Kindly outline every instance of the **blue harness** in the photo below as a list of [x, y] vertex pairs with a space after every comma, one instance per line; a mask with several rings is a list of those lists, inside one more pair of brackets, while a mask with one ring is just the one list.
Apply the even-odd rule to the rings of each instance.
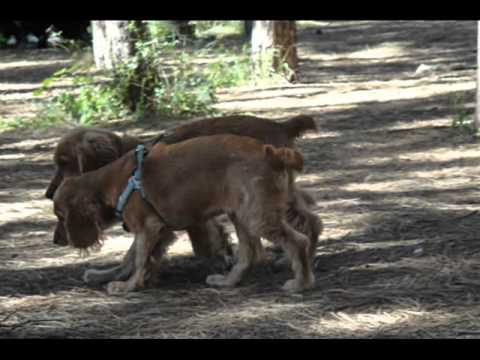
[[135, 152], [137, 162], [137, 166], [134, 171], [133, 175], [129, 179], [127, 185], [119, 197], [115, 210], [115, 214], [119, 219], [123, 219], [122, 213], [125, 207], [132, 192], [136, 190], [140, 192], [141, 197], [147, 202], [148, 202], [141, 180], [143, 172], [143, 164], [144, 158], [147, 152], [144, 145], [137, 145]]

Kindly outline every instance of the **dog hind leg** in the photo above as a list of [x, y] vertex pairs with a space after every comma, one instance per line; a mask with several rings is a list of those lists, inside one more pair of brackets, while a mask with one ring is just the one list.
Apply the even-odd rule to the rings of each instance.
[[310, 288], [314, 285], [314, 276], [311, 265], [309, 250], [309, 246], [310, 242], [308, 237], [292, 228], [285, 220], [281, 220], [279, 228], [272, 228], [264, 234], [267, 239], [278, 241], [281, 245], [289, 259], [294, 273], [294, 278], [288, 281], [283, 285], [282, 289], [291, 292], [298, 292]]
[[235, 227], [239, 241], [238, 256], [237, 262], [227, 275], [215, 274], [209, 275], [206, 280], [207, 285], [222, 287], [233, 287], [239, 283], [247, 272], [250, 270], [253, 264], [263, 259], [263, 247], [261, 246], [260, 237], [253, 236], [244, 225], [237, 220], [235, 216], [232, 216], [231, 219]]

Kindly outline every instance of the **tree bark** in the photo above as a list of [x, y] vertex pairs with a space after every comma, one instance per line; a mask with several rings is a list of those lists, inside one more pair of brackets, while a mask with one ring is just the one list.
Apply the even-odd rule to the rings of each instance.
[[480, 21], [478, 21], [477, 24], [477, 86], [476, 107], [475, 126], [477, 130], [480, 130]]
[[134, 40], [128, 28], [129, 21], [92, 21], [93, 48], [95, 63], [98, 69], [105, 70], [112, 70], [119, 64], [124, 62], [133, 56], [134, 52]]
[[195, 39], [195, 25], [190, 23], [188, 20], [176, 20], [171, 22], [175, 30], [175, 34], [176, 38], [182, 40], [191, 39]]
[[253, 21], [249, 20], [245, 20], [244, 23], [244, 34], [247, 39], [250, 40], [252, 35]]
[[137, 64], [129, 83], [127, 90], [127, 95], [126, 104], [131, 111], [136, 111], [139, 105], [146, 107], [148, 109], [151, 104], [147, 100], [153, 95], [155, 86], [155, 77], [152, 77], [151, 71], [152, 69], [151, 58], [145, 58], [140, 54], [136, 54], [135, 43], [149, 40], [149, 33], [145, 22], [138, 20], [132, 22], [132, 26], [129, 32], [129, 36], [133, 50], [131, 56], [136, 55], [137, 59]]
[[252, 54], [256, 63], [265, 61], [268, 57], [263, 56], [269, 51], [274, 51], [274, 55], [271, 59], [271, 64], [260, 64], [260, 66], [270, 65], [275, 71], [280, 72], [283, 70], [283, 64], [287, 64], [291, 72], [288, 77], [289, 82], [298, 79], [298, 61], [296, 45], [297, 38], [295, 21], [254, 21], [253, 23], [251, 45], [252, 43]]
[[[148, 104], [143, 104], [153, 93], [156, 79], [152, 77], [149, 71], [149, 59], [137, 54], [136, 47], [137, 42], [147, 40], [149, 36], [147, 27], [144, 21], [135, 21], [92, 21], [93, 45], [95, 62], [98, 69], [105, 70], [113, 70], [114, 81], [128, 81], [123, 101], [131, 111], [135, 111], [139, 105], [148, 106]], [[117, 72], [119, 66], [134, 58], [136, 57], [136, 66], [131, 73]]]

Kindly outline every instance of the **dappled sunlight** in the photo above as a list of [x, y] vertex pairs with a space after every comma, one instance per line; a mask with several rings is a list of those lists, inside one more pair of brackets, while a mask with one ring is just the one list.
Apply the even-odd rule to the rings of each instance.
[[17, 160], [22, 159], [26, 157], [26, 155], [21, 153], [17, 153], [15, 154], [10, 154], [0, 155], [0, 160]]
[[397, 57], [402, 56], [408, 54], [408, 51], [405, 46], [409, 42], [386, 42], [373, 47], [368, 47], [362, 50], [355, 51], [347, 55], [348, 58], [355, 59], [383, 60], [384, 58]]
[[[29, 148], [40, 146], [44, 146], [53, 148], [58, 141], [58, 135], [54, 136], [42, 136], [42, 138], [28, 139], [16, 139], [14, 146], [16, 150], [17, 149], [25, 150]], [[0, 150], [5, 150], [5, 149], [13, 147], [12, 144], [0, 144]]]
[[[58, 293], [53, 293], [45, 295], [36, 295], [24, 296], [20, 298], [14, 297], [8, 297], [0, 296], [0, 300], [3, 310], [15, 311], [13, 310], [21, 311], [25, 308], [33, 306], [37, 306], [45, 309], [45, 311], [66, 307], [68, 308], [74, 300], [82, 300], [76, 304], [76, 312], [80, 312], [83, 308], [96, 307], [101, 308], [123, 303], [125, 301], [120, 297], [110, 297], [106, 296], [100, 291], [87, 290], [81, 294], [75, 294], [74, 299], [65, 291]], [[69, 299], [70, 301], [64, 301], [64, 304], [59, 304], [55, 301], [60, 296], [64, 296], [65, 300]], [[103, 297], [101, 303], [99, 303], [99, 296]], [[74, 309], [70, 308], [69, 311], [71, 314]]]
[[387, 326], [404, 326], [411, 322], [424, 318], [430, 314], [426, 311], [414, 310], [407, 308], [401, 308], [395, 310], [387, 311], [378, 310], [373, 313], [368, 312], [351, 314], [344, 312], [333, 313], [310, 323], [306, 330], [323, 336], [332, 335], [351, 337], [363, 337], [378, 331]]
[[[279, 101], [275, 106], [279, 109], [300, 108], [311, 109], [324, 107], [351, 104], [360, 104], [373, 101], [378, 102], [388, 102], [400, 100], [427, 98], [435, 95], [446, 94], [456, 91], [463, 91], [474, 90], [476, 87], [476, 82], [472, 79], [471, 81], [451, 84], [432, 84], [428, 86], [420, 86], [413, 88], [402, 88], [363, 90], [358, 91], [352, 90], [347, 93], [334, 91], [330, 91], [323, 94], [312, 95], [307, 98], [290, 97], [283, 94], [275, 98]], [[247, 103], [238, 99], [223, 102], [221, 97], [220, 102], [215, 107], [221, 110], [238, 111], [241, 109], [244, 111], [260, 111], [268, 109], [272, 106], [268, 98], [266, 100], [258, 96], [254, 99], [250, 99]]]
[[[412, 191], [418, 192], [432, 190], [439, 192], [443, 190], [448, 190], [452, 191], [456, 189], [460, 190], [464, 189], [464, 181], [453, 177], [444, 181], [440, 181], [428, 178], [423, 178], [421, 181], [418, 177], [408, 178], [404, 178], [400, 180], [382, 181], [378, 178], [381, 177], [370, 176], [365, 183], [354, 183], [343, 186], [341, 189], [352, 192], [360, 191], [371, 192], [373, 193], [378, 192], [383, 193], [387, 192], [393, 195], [396, 193], [400, 194], [405, 192]], [[369, 180], [375, 180], [375, 182], [369, 182]]]
[[[307, 21], [298, 27], [299, 83], [252, 85], [221, 89], [217, 108], [227, 113], [248, 114], [282, 121], [302, 113], [313, 116], [319, 132], [309, 132], [296, 142], [305, 159], [305, 170], [296, 177], [297, 182], [317, 200], [311, 210], [321, 217], [324, 228], [318, 243], [314, 265], [315, 287], [301, 294], [285, 294], [279, 287], [293, 275], [289, 267], [280, 268], [271, 261], [255, 266], [240, 284], [232, 289], [209, 288], [204, 278], [218, 270], [211, 261], [194, 256], [190, 240], [184, 231], [175, 232], [178, 239], [169, 249], [158, 273], [144, 290], [121, 296], [107, 296], [104, 285], [85, 284], [81, 277], [88, 268], [106, 268], [119, 264], [133, 242], [133, 235], [124, 231], [120, 222], [105, 232], [103, 247], [85, 254], [74, 248], [53, 245], [56, 220], [52, 201], [43, 197], [54, 170], [53, 148], [70, 126], [64, 123], [61, 128], [10, 130], [0, 135], [0, 332], [8, 337], [185, 337], [189, 338], [396, 337], [454, 337], [471, 330], [478, 338], [479, 319], [480, 193], [478, 186], [480, 178], [478, 143], [467, 133], [451, 126], [461, 111], [474, 114], [476, 22]], [[0, 63], [0, 88], [1, 96], [0, 117], [34, 116], [42, 99], [31, 94], [55, 71], [76, 61], [68, 53], [58, 51], [8, 50]], [[146, 139], [184, 122], [194, 121], [205, 116], [187, 118], [157, 115], [136, 121], [117, 119], [103, 126], [109, 130]], [[212, 63], [216, 52], [193, 60], [198, 64]], [[231, 223], [227, 225], [233, 243], [239, 243]], [[427, 72], [415, 72], [421, 64], [431, 67]], [[170, 65], [176, 60], [168, 57], [163, 63]]]
[[25, 202], [0, 202], [0, 223], [12, 222], [16, 220], [19, 220], [43, 214], [45, 210], [41, 208], [48, 205], [51, 207], [51, 201], [46, 199], [40, 200], [34, 200], [32, 199]]
[[34, 59], [36, 60], [18, 60], [7, 62], [3, 60], [0, 64], [0, 70], [7, 70], [16, 69], [24, 67], [36, 67], [40, 68], [45, 67], [45, 65], [57, 64], [67, 66], [73, 61], [71, 59], [63, 60], [40, 60]]

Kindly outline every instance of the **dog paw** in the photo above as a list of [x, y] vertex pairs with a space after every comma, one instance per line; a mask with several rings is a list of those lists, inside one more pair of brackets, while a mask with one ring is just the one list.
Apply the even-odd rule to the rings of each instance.
[[86, 270], [83, 275], [82, 278], [83, 281], [88, 284], [91, 283], [91, 279], [89, 279], [89, 275], [91, 272], [90, 270]]
[[94, 269], [90, 269], [85, 271], [82, 277], [82, 279], [85, 283], [90, 284], [96, 284], [102, 282], [103, 278], [100, 276], [98, 271]]
[[286, 281], [284, 285], [282, 286], [282, 290], [293, 293], [300, 292], [309, 289], [313, 287], [315, 283], [315, 278], [313, 274], [311, 274], [307, 280], [301, 281], [296, 280], [298, 279], [293, 279]]
[[290, 280], [286, 281], [284, 285], [282, 286], [282, 290], [293, 293], [298, 292], [300, 292], [305, 289], [303, 287], [297, 280], [293, 279]]
[[226, 276], [219, 274], [213, 274], [208, 276], [207, 275], [206, 281], [207, 285], [221, 287], [229, 287], [232, 286], [228, 283], [227, 278]]
[[284, 285], [282, 286], [282, 290], [283, 290], [290, 293], [296, 293], [301, 292], [313, 286], [313, 284], [309, 284], [303, 283], [300, 282], [295, 279], [291, 279], [291, 280], [286, 281]]
[[126, 282], [118, 281], [114, 281], [107, 284], [107, 293], [110, 295], [122, 295], [126, 294], [129, 290]]

